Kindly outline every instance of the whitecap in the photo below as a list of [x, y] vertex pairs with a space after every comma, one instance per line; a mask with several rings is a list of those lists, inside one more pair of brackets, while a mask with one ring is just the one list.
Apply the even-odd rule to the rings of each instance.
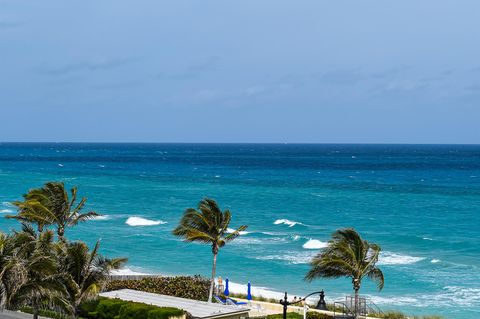
[[131, 226], [151, 226], [155, 225], [166, 224], [167, 222], [159, 220], [151, 220], [140, 217], [129, 217], [126, 221], [125, 223]]
[[442, 260], [438, 259], [433, 259], [432, 258], [431, 263], [438, 263]]
[[258, 256], [254, 259], [260, 260], [264, 260], [281, 261], [286, 262], [289, 264], [306, 264], [310, 263], [312, 259], [316, 254], [312, 252], [305, 252], [301, 253], [295, 252], [288, 252], [284, 254], [278, 254]]
[[98, 215], [100, 216], [96, 216], [92, 218], [92, 220], [96, 220], [100, 221], [105, 220], [109, 220], [110, 218], [110, 216], [104, 215]]
[[384, 305], [407, 306], [415, 305], [418, 307], [443, 307], [447, 308], [452, 307], [458, 308], [459, 306], [464, 307], [476, 307], [480, 306], [480, 288], [453, 286], [445, 286], [440, 292], [424, 294], [415, 294], [407, 296], [389, 296], [367, 295], [365, 296], [370, 299], [375, 303], [379, 305]]
[[426, 240], [432, 241], [433, 239], [428, 237], [424, 237], [421, 239]]
[[14, 211], [10, 209], [2, 209], [1, 208], [0, 213], [11, 213]]
[[292, 227], [296, 225], [305, 225], [300, 222], [294, 221], [293, 221], [286, 219], [279, 219], [274, 222], [275, 226], [276, 225], [284, 224], [290, 226], [288, 227]]
[[294, 235], [292, 236], [291, 237], [293, 241], [297, 241], [302, 237], [298, 235]]
[[324, 248], [328, 246], [328, 243], [315, 239], [309, 239], [308, 241], [304, 243], [302, 247], [306, 249], [319, 249]]
[[57, 165], [60, 167], [64, 167], [64, 165], [60, 163]]
[[140, 272], [134, 271], [129, 268], [122, 268], [120, 269], [112, 270], [110, 271], [110, 275], [123, 276], [142, 275], [149, 275], [151, 274]]
[[424, 257], [418, 257], [393, 253], [386, 251], [387, 252], [382, 252], [379, 259], [379, 265], [403, 265], [412, 264], [416, 263], [425, 259]]
[[[251, 233], [247, 231], [240, 231], [239, 234], [241, 235], [245, 235]], [[227, 233], [233, 233], [235, 230], [236, 229], [228, 228], [227, 229]]]

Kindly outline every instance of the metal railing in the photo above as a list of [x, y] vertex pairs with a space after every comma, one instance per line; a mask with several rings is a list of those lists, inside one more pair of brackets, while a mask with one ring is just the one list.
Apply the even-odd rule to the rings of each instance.
[[[342, 302], [334, 302], [334, 318], [344, 318], [346, 319], [355, 318], [355, 312], [350, 309], [346, 303]], [[338, 309], [340, 309], [342, 310], [342, 314], [338, 313]]]

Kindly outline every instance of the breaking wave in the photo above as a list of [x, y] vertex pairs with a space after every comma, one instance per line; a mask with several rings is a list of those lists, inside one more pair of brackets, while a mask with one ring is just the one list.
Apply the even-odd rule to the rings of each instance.
[[308, 241], [304, 243], [302, 247], [306, 249], [319, 249], [324, 248], [328, 246], [328, 243], [315, 239], [309, 239]]
[[160, 220], [151, 220], [140, 217], [130, 217], [124, 222], [130, 226], [151, 226], [163, 224], [166, 224], [167, 222]]
[[393, 253], [387, 251], [382, 253], [381, 253], [378, 264], [381, 265], [403, 265], [412, 264], [416, 263], [425, 259], [424, 257], [417, 257], [406, 255], [404, 255]]
[[291, 227], [295, 226], [296, 225], [305, 225], [300, 222], [294, 221], [293, 221], [286, 219], [279, 219], [274, 222], [275, 225], [279, 225], [283, 224], [288, 226]]

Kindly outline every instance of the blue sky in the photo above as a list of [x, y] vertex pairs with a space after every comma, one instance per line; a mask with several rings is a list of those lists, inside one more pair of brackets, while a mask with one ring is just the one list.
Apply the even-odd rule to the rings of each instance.
[[253, 0], [232, 1], [88, 0], [76, 1], [0, 0], [0, 141], [225, 142], [408, 143], [480, 143], [480, 0], [451, 1], [428, 0], [418, 1], [307, 1]]

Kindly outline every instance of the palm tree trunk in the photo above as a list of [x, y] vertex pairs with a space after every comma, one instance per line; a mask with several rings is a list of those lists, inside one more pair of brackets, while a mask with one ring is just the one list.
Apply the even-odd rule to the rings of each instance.
[[209, 293], [208, 302], [212, 302], [214, 285], [215, 283], [216, 266], [217, 258], [217, 253], [215, 253], [214, 252], [213, 257], [212, 274], [210, 288]]
[[64, 235], [65, 229], [63, 227], [59, 227], [57, 230], [58, 238], [60, 241], [64, 241]]
[[355, 306], [354, 304], [355, 319], [358, 319], [359, 317], [359, 287], [357, 286], [354, 287], [355, 293]]
[[38, 308], [39, 307], [35, 306], [33, 308], [33, 319], [38, 319], [39, 317], [39, 313]]

